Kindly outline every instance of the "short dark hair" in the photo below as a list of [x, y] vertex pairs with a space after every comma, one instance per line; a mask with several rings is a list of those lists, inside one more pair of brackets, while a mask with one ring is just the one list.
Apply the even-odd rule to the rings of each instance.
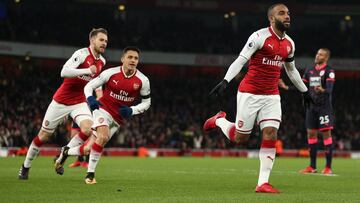
[[270, 17], [272, 10], [276, 7], [280, 5], [286, 5], [282, 3], [274, 3], [276, 4], [272, 4], [268, 9], [267, 13], [268, 17]]
[[127, 53], [129, 51], [134, 51], [138, 53], [139, 55], [140, 53], [140, 49], [138, 47], [134, 46], [128, 46], [124, 48], [123, 51], [123, 55]]
[[108, 33], [106, 29], [102, 28], [94, 28], [90, 31], [89, 36], [89, 38], [91, 38], [95, 36], [99, 33], [104, 33], [102, 34], [108, 35]]
[[329, 59], [331, 55], [331, 51], [327, 48], [323, 48], [325, 47], [321, 48], [320, 49], [325, 51], [327, 54]]

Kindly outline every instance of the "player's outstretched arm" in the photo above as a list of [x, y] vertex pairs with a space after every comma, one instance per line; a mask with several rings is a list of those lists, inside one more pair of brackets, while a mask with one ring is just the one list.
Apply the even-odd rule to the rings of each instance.
[[241, 55], [239, 55], [237, 59], [231, 64], [224, 78], [227, 82], [229, 82], [237, 75], [238, 75], [241, 70], [248, 60], [243, 56]]
[[295, 62], [293, 61], [289, 62], [285, 62], [285, 69], [288, 76], [291, 81], [298, 90], [303, 93], [308, 91], [308, 89], [304, 83], [298, 71], [295, 66]]
[[66, 66], [64, 64], [64, 66], [61, 72], [61, 77], [66, 78], [71, 78], [84, 75], [90, 75], [96, 73], [96, 71], [92, 71], [93, 69], [97, 69], [96, 68], [94, 65], [89, 68], [81, 69], [77, 69], [72, 67]]
[[247, 61], [248, 60], [244, 57], [240, 55], [239, 55], [237, 59], [231, 64], [223, 80], [219, 83], [210, 91], [209, 95], [212, 96], [216, 96], [216, 97], [223, 94], [223, 93], [227, 87], [229, 82], [239, 73], [244, 65]]
[[257, 32], [254, 32], [248, 39], [238, 57], [230, 66], [224, 78], [227, 82], [230, 82], [241, 70], [246, 63], [256, 51], [260, 48], [262, 43], [263, 43], [263, 40]]
[[100, 79], [102, 78], [98, 77], [87, 83], [87, 84], [84, 88], [84, 92], [85, 96], [87, 99], [88, 104], [91, 110], [93, 111], [96, 109], [100, 109], [98, 108], [102, 105], [98, 100], [97, 102], [96, 98], [92, 95], [94, 90], [99, 87], [103, 85], [105, 83]]
[[88, 96], [93, 96], [93, 91], [104, 84], [104, 81], [99, 77], [96, 78], [87, 83], [84, 88], [84, 93], [86, 98], [90, 97]]
[[314, 103], [313, 99], [312, 98], [309, 93], [308, 89], [304, 83], [297, 69], [296, 69], [294, 60], [287, 62], [285, 62], [285, 69], [287, 74], [289, 78], [297, 89], [301, 92], [303, 93], [303, 104], [307, 109], [310, 105], [310, 103]]
[[94, 90], [98, 89], [98, 88], [102, 87], [103, 84], [107, 83], [110, 77], [114, 74], [118, 73], [119, 69], [119, 67], [112, 67], [114, 68], [110, 68], [102, 72], [98, 77], [93, 79], [85, 85], [84, 89], [84, 93], [86, 98], [90, 96], [92, 96]]
[[248, 39], [247, 43], [245, 45], [236, 60], [232, 63], [228, 69], [226, 74], [223, 80], [219, 83], [210, 91], [209, 95], [212, 96], [216, 96], [221, 95], [226, 88], [228, 84], [235, 76], [239, 74], [243, 67], [253, 54], [260, 48], [260, 44], [262, 43], [260, 36], [257, 32], [254, 32]]
[[140, 91], [140, 94], [142, 99], [141, 103], [138, 104], [134, 106], [129, 107], [131, 110], [131, 115], [129, 116], [140, 114], [148, 110], [151, 105], [151, 98], [150, 94], [151, 92], [150, 87], [150, 83], [148, 79], [147, 78], [144, 82]]
[[96, 72], [96, 67], [94, 66], [89, 67], [91, 68], [80, 69], [76, 69], [84, 62], [85, 58], [85, 55], [82, 50], [78, 50], [72, 55], [70, 59], [68, 59], [66, 63], [64, 65], [61, 71], [61, 77], [68, 78], [75, 77], [83, 75], [89, 75]]
[[151, 101], [150, 94], [148, 98], [143, 98], [141, 102], [141, 103], [138, 104], [134, 106], [129, 107], [125, 106], [121, 106], [119, 110], [120, 111], [120, 115], [124, 118], [127, 118], [134, 115], [140, 114], [148, 110], [151, 105]]
[[84, 88], [84, 93], [88, 103], [91, 110], [99, 109], [99, 108], [102, 104], [96, 100], [96, 99], [93, 95], [93, 91], [101, 86], [106, 83], [113, 74], [117, 73], [119, 68], [118, 67], [114, 67], [104, 71], [96, 78], [87, 83]]

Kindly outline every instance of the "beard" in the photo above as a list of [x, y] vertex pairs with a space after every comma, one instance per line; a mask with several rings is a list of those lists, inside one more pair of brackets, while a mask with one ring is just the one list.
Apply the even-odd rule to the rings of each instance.
[[324, 60], [320, 59], [315, 59], [315, 64], [323, 64], [324, 62]]
[[96, 47], [95, 45], [94, 49], [97, 53], [102, 54], [103, 54], [105, 49], [99, 48], [101, 47]]
[[285, 24], [280, 21], [276, 19], [275, 20], [275, 27], [279, 30], [283, 32], [288, 31], [290, 27], [290, 24], [288, 27], [284, 25]]

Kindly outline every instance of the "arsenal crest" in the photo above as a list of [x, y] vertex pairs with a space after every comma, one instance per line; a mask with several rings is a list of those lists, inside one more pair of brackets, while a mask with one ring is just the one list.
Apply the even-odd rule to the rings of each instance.
[[135, 90], [139, 89], [140, 85], [138, 83], [134, 83], [133, 86], [134, 90]]
[[104, 122], [104, 118], [100, 117], [102, 118], [99, 118], [98, 120], [100, 124]]
[[44, 125], [47, 126], [49, 125], [49, 121], [47, 120], [46, 119]]

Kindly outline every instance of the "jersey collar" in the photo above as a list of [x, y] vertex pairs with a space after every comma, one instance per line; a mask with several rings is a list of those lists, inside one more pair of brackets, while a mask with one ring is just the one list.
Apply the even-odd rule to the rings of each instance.
[[315, 65], [315, 69], [318, 71], [322, 70], [323, 69], [327, 66], [326, 62], [325, 64], [319, 65]]
[[273, 36], [274, 35], [280, 40], [284, 40], [286, 36], [286, 34], [284, 34], [284, 37], [281, 37], [277, 35], [275, 31], [274, 31], [272, 26], [269, 27], [270, 34], [271, 32]]
[[95, 57], [95, 56], [92, 51], [89, 45], [88, 49], [91, 54], [95, 60], [99, 60], [100, 58], [100, 54], [99, 57]]
[[119, 67], [121, 68], [121, 72], [122, 72], [125, 78], [130, 78], [134, 76], [136, 74], [137, 70], [135, 70], [133, 74], [129, 76], [126, 75], [123, 69], [123, 66]]

